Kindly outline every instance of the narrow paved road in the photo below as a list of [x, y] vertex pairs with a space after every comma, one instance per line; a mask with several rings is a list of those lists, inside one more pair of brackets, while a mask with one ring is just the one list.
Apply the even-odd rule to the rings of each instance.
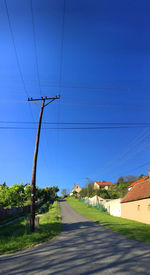
[[150, 274], [150, 246], [127, 238], [111, 231], [104, 227], [93, 223], [74, 211], [65, 201], [61, 201], [62, 221], [63, 224], [62, 229], [62, 233], [56, 238], [46, 243], [37, 246], [31, 249], [27, 249], [21, 252], [9, 255], [9, 256], [0, 256], [0, 274], [11, 274], [15, 275], [26, 274], [58, 274], [62, 275], [73, 274], [132, 274]]

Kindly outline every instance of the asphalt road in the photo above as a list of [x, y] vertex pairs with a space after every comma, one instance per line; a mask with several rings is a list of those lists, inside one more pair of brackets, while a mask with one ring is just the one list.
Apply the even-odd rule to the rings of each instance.
[[15, 275], [26, 274], [58, 274], [62, 275], [73, 274], [139, 274], [150, 274], [150, 246], [127, 238], [109, 230], [109, 229], [98, 225], [88, 220], [76, 212], [63, 200], [61, 203], [62, 219], [62, 233], [54, 239], [48, 242], [20, 252], [6, 256], [0, 256], [0, 274], [11, 274]]

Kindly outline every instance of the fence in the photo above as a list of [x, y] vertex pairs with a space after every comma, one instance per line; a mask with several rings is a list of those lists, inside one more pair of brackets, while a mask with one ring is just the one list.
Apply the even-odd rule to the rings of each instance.
[[87, 204], [89, 205], [98, 207], [101, 206], [103, 207], [103, 209], [107, 210], [108, 213], [110, 213], [110, 215], [116, 216], [120, 217], [121, 215], [121, 201], [120, 197], [119, 199], [112, 199], [114, 200], [108, 199], [104, 199], [96, 195], [92, 198], [87, 198], [89, 197], [82, 198], [82, 201]]
[[94, 197], [90, 198], [87, 197], [83, 198], [82, 199], [83, 202], [90, 205], [94, 206], [103, 205], [103, 207], [106, 200], [96, 195]]
[[18, 207], [4, 208], [0, 208], [0, 218], [6, 218], [10, 216], [13, 216], [24, 213], [28, 213], [30, 210], [30, 206], [28, 205], [29, 206]]

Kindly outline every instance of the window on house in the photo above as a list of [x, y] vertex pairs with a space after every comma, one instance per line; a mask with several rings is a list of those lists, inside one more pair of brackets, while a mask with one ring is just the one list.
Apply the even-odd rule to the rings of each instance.
[[140, 211], [140, 205], [138, 205], [137, 208], [138, 211]]

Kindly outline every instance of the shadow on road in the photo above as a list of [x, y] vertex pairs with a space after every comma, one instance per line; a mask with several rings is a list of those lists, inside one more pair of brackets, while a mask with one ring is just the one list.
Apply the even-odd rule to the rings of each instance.
[[[72, 274], [130, 274], [150, 274], [150, 246], [127, 238], [116, 233], [102, 226], [96, 224], [87, 220], [82, 217], [83, 220], [80, 221], [81, 217], [70, 219], [70, 223], [63, 220], [62, 228], [63, 232], [55, 239], [51, 241], [19, 253], [10, 256], [0, 257], [0, 274], [11, 274], [15, 275], [26, 274], [65, 274], [63, 275]], [[67, 206], [68, 213], [72, 210]], [[4, 273], [5, 267], [7, 267], [7, 272]]]

